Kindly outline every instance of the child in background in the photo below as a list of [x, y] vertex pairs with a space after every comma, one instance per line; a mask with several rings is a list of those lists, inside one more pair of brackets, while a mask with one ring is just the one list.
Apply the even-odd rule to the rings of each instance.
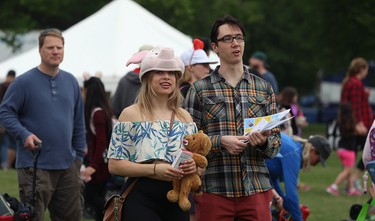
[[347, 195], [352, 196], [362, 195], [363, 194], [354, 187], [354, 180], [352, 175], [356, 158], [355, 148], [356, 144], [355, 121], [352, 109], [351, 103], [344, 102], [340, 104], [339, 114], [338, 117], [338, 121], [341, 137], [339, 141], [339, 148], [337, 151], [337, 153], [343, 166], [343, 170], [338, 175], [334, 183], [329, 186], [326, 190], [329, 193], [335, 196], [339, 196], [340, 194], [338, 188], [339, 184], [343, 181], [347, 179], [348, 191]]
[[279, 108], [291, 109], [290, 113], [295, 117], [291, 119], [291, 122], [292, 130], [293, 135], [300, 136], [301, 138], [302, 132], [302, 128], [306, 127], [308, 126], [308, 122], [305, 116], [304, 115], [302, 110], [298, 103], [298, 92], [296, 88], [292, 87], [288, 86], [290, 87], [286, 87], [280, 92], [279, 101]]

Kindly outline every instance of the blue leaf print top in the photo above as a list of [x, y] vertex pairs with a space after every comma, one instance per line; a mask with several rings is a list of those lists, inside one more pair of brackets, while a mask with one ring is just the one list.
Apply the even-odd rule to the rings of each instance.
[[155, 159], [162, 160], [172, 163], [175, 157], [175, 152], [183, 147], [183, 139], [185, 135], [197, 133], [197, 128], [195, 122], [187, 123], [179, 121], [175, 121], [171, 131], [170, 130], [170, 120], [160, 120], [158, 121], [126, 122], [117, 122], [114, 126], [108, 150], [108, 158], [119, 159], [125, 159], [134, 162], [142, 162]]

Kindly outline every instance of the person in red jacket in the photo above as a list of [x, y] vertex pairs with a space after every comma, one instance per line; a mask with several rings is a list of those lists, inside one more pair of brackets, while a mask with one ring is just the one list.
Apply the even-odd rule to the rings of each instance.
[[87, 136], [88, 152], [88, 165], [82, 172], [86, 182], [84, 194], [85, 202], [95, 210], [95, 220], [99, 221], [103, 220], [103, 216], [102, 212], [105, 202], [106, 182], [110, 175], [108, 170], [107, 159], [106, 160], [107, 150], [112, 130], [112, 114], [102, 81], [96, 77], [91, 77], [84, 81], [83, 95], [84, 97], [85, 119]]
[[[361, 57], [357, 57], [352, 60], [349, 66], [346, 76], [342, 82], [341, 103], [347, 102], [351, 103], [355, 121], [356, 145], [355, 151], [362, 150], [364, 146], [366, 139], [367, 134], [371, 126], [374, 119], [373, 111], [369, 103], [370, 90], [366, 88], [362, 81], [367, 75], [369, 66], [367, 61]], [[360, 159], [357, 165], [357, 169], [355, 172], [353, 180], [356, 180], [355, 184], [358, 183], [358, 177], [360, 176], [360, 172], [364, 170], [364, 165], [362, 159]], [[355, 186], [361, 191], [360, 184]]]

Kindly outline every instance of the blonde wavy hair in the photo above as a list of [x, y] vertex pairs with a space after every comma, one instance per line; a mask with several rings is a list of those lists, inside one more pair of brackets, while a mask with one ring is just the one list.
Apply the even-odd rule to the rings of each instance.
[[182, 77], [179, 81], [179, 85], [183, 84], [184, 83], [189, 83], [192, 78], [192, 74], [190, 70], [189, 71], [189, 66], [185, 66], [185, 71]]
[[310, 155], [311, 149], [314, 149], [314, 146], [306, 139], [304, 139], [300, 137], [293, 135], [292, 137], [295, 141], [303, 143], [302, 160], [302, 169], [305, 171], [310, 169], [311, 165]]
[[[157, 71], [151, 71], [142, 76], [142, 84], [138, 95], [135, 102], [140, 108], [141, 113], [147, 118], [150, 118], [152, 121], [156, 119], [156, 116], [153, 111], [152, 100], [158, 98], [155, 92], [151, 86], [153, 77]], [[180, 119], [184, 122], [188, 121], [180, 109], [183, 99], [177, 84], [178, 84], [177, 79], [179, 79], [180, 72], [174, 71], [176, 79], [176, 86], [173, 91], [169, 96], [168, 101], [168, 106], [176, 115]]]

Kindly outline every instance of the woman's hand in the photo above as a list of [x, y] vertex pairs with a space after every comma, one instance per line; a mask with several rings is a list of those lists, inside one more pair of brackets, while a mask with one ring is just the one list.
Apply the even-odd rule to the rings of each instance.
[[363, 136], [366, 136], [368, 132], [367, 128], [365, 127], [362, 121], [358, 123], [357, 123], [355, 127], [356, 134]]
[[155, 178], [162, 179], [160, 180], [170, 181], [173, 179], [180, 179], [183, 177], [184, 173], [184, 171], [180, 169], [176, 169], [171, 166], [171, 164], [163, 163], [157, 163], [159, 164], [155, 164], [154, 167], [155, 175], [154, 173]]
[[90, 166], [88, 166], [85, 171], [89, 176], [90, 176], [96, 172], [96, 169]]
[[180, 171], [181, 169], [184, 173], [184, 175], [193, 174], [197, 172], [197, 169], [195, 161], [192, 159], [190, 159], [185, 161], [179, 165]]
[[81, 167], [80, 172], [80, 174], [83, 181], [87, 183], [87, 182], [91, 181], [92, 177], [91, 176], [94, 172], [95, 174], [95, 169], [93, 167], [89, 166], [89, 167], [82, 169]]

